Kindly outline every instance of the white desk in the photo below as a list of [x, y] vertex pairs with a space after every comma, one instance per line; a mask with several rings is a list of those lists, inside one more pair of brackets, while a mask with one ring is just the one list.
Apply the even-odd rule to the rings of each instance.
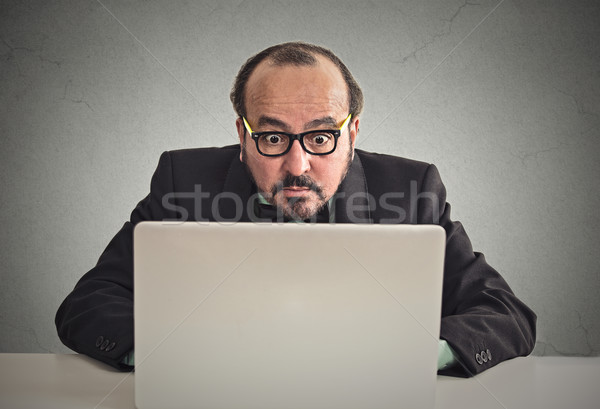
[[[529, 357], [516, 359], [501, 364], [471, 379], [438, 377], [436, 399], [436, 408], [514, 409], [518, 408], [563, 409], [600, 409], [600, 358]], [[105, 365], [80, 355], [28, 354], [0, 354], [0, 409], [33, 409], [110, 408], [115, 409], [134, 408], [134, 374], [120, 373]]]

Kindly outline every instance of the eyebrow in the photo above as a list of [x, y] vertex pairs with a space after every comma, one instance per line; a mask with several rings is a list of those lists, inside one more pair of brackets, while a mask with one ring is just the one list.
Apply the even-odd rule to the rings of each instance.
[[[261, 116], [258, 121], [258, 126], [256, 127], [272, 126], [283, 130], [289, 132], [291, 128], [284, 122], [278, 119], [272, 117], [266, 116]], [[326, 116], [321, 118], [315, 119], [305, 124], [304, 129], [309, 130], [323, 125], [327, 125], [337, 129], [338, 123], [334, 118], [330, 116]]]
[[305, 129], [308, 129], [315, 128], [322, 125], [328, 125], [334, 128], [338, 128], [338, 123], [333, 117], [329, 116], [325, 117], [324, 117], [317, 119], [316, 119], [310, 122], [305, 125]]
[[257, 127], [260, 128], [267, 125], [282, 129], [285, 131], [289, 131], [290, 127], [284, 122], [275, 118], [266, 116], [261, 116], [258, 121], [258, 123]]

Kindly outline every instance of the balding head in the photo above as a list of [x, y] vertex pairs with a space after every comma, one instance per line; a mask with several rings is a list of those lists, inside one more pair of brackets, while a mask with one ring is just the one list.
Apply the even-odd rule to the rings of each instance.
[[344, 63], [332, 52], [325, 48], [311, 44], [300, 42], [291, 42], [276, 45], [268, 48], [248, 59], [238, 72], [230, 96], [234, 109], [239, 117], [247, 116], [246, 95], [248, 80], [259, 64], [267, 61], [274, 66], [313, 66], [318, 63], [319, 56], [325, 57], [338, 69], [346, 85], [348, 105], [347, 109], [355, 119], [362, 112], [363, 104], [363, 96], [360, 87]]

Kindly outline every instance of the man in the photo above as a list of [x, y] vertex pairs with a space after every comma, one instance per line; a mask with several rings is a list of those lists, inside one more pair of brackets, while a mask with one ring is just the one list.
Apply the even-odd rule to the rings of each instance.
[[250, 58], [239, 71], [231, 93], [231, 99], [238, 117], [236, 123], [240, 146], [164, 152], [152, 180], [150, 194], [137, 205], [128, 221], [109, 244], [94, 268], [85, 274], [57, 311], [56, 324], [60, 338], [68, 347], [124, 370], [131, 369], [133, 353], [132, 233], [134, 225], [143, 220], [269, 221], [274, 220], [346, 223], [432, 223], [442, 225], [447, 236], [443, 292], [439, 368], [443, 374], [471, 376], [510, 358], [530, 354], [535, 342], [535, 314], [516, 297], [501, 276], [486, 263], [482, 254], [473, 252], [470, 242], [460, 223], [450, 221], [450, 205], [445, 202], [445, 190], [435, 166], [402, 158], [365, 152], [355, 149], [363, 101], [360, 88], [344, 64], [330, 50], [304, 43], [286, 43], [271, 47]]

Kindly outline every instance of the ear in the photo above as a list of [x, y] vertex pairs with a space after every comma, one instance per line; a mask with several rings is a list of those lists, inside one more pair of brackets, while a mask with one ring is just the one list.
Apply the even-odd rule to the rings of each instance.
[[[242, 117], [238, 117], [236, 120], [236, 127], [240, 143], [240, 148], [243, 149], [243, 145], [245, 136], [245, 127], [243, 123]], [[242, 156], [241, 149], [240, 151], [240, 161], [242, 161]]]
[[356, 142], [358, 136], [359, 126], [360, 119], [358, 117], [356, 118], [352, 118], [350, 122], [350, 137], [352, 149], [352, 158], [354, 158], [354, 150]]

